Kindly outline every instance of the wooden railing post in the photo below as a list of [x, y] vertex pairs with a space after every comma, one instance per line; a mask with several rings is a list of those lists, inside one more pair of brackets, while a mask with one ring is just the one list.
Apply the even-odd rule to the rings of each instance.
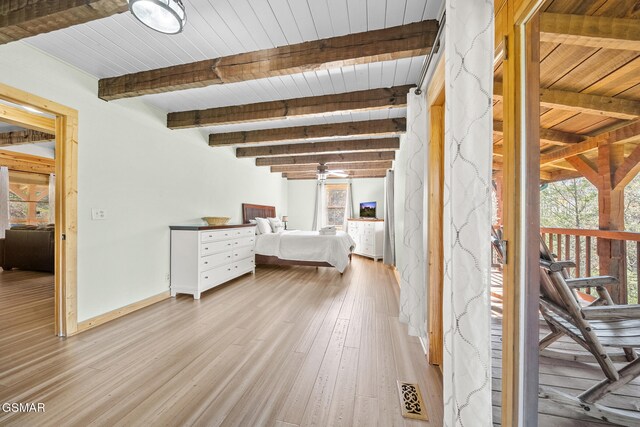
[[575, 236], [575, 261], [576, 265], [575, 276], [577, 278], [582, 277], [581, 274], [582, 269], [581, 268], [581, 247], [580, 236], [576, 235]]

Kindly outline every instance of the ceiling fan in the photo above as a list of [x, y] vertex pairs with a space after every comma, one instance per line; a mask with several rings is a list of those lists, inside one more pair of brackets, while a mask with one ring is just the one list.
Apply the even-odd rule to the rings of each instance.
[[350, 175], [342, 170], [329, 170], [325, 163], [321, 163], [317, 168], [317, 179], [322, 181], [326, 180], [328, 176], [333, 176], [345, 178]]

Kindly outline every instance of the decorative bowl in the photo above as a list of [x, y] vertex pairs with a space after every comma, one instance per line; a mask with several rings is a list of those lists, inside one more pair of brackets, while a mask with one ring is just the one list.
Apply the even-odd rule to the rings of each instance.
[[203, 217], [202, 219], [212, 226], [217, 226], [224, 225], [228, 223], [230, 219], [230, 217]]

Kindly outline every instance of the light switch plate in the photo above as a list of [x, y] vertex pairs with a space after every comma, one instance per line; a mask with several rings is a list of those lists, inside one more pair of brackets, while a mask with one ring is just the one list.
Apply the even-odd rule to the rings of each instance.
[[105, 220], [106, 218], [106, 210], [101, 208], [92, 208], [91, 213], [92, 220]]

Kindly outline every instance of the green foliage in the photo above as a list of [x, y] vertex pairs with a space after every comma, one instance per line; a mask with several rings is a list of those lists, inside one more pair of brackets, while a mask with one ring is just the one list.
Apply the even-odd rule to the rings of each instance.
[[[550, 184], [540, 192], [540, 218], [542, 227], [598, 229], [598, 191], [586, 178], [579, 178]], [[640, 232], [640, 174], [625, 188], [625, 231]], [[638, 277], [637, 273], [638, 257], [636, 242], [627, 242], [627, 279], [629, 303], [637, 303], [638, 287]], [[597, 255], [595, 257], [595, 241], [592, 250], [592, 275], [598, 275]], [[575, 254], [575, 244], [572, 238], [571, 245], [571, 253]], [[585, 266], [583, 257], [583, 272]]]

